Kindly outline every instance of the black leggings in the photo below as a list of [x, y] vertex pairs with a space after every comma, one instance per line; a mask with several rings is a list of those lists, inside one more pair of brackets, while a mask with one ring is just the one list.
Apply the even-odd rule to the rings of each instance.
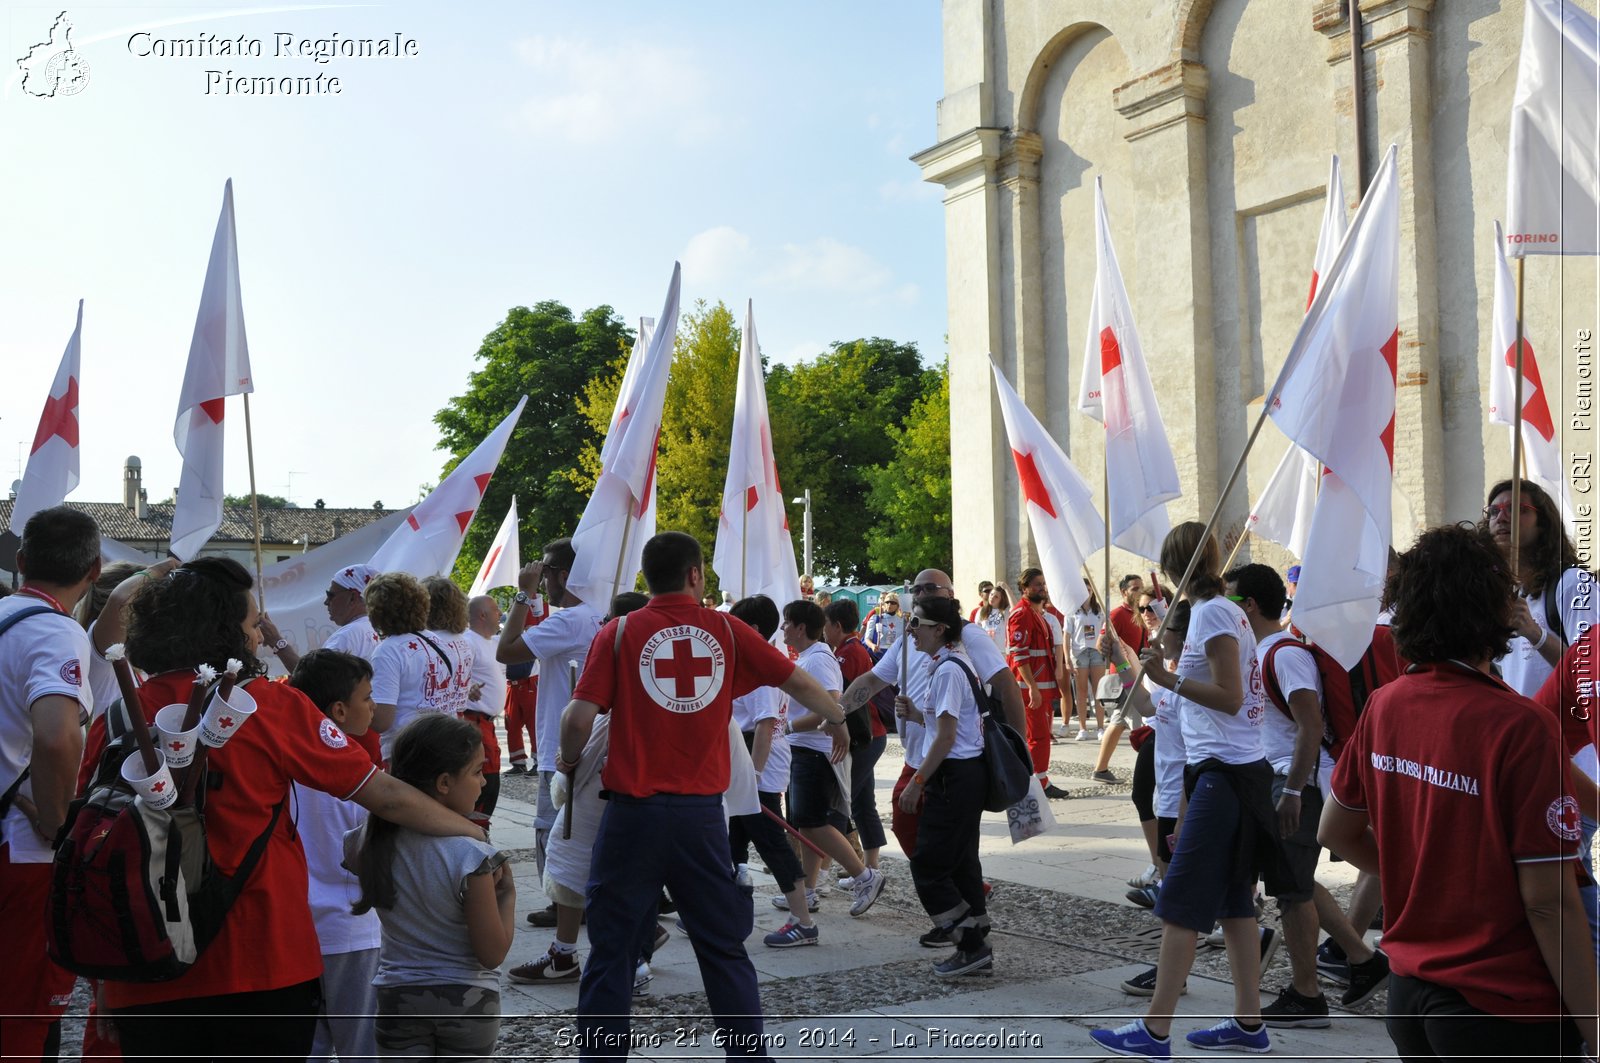
[[[782, 825], [763, 813], [731, 817], [728, 827], [732, 864], [748, 863], [749, 847], [752, 843], [785, 894], [804, 878], [804, 873], [799, 860], [790, 846]], [[777, 815], [782, 816], [781, 797], [777, 792], [759, 791], [761, 804]]]
[[1141, 823], [1156, 819], [1154, 800], [1156, 780], [1154, 763], [1156, 736], [1152, 735], [1137, 752], [1132, 778], [1132, 799]]

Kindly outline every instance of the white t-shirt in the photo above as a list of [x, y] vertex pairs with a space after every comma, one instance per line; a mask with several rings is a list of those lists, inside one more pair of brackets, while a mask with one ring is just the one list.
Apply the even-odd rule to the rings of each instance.
[[93, 700], [92, 719], [101, 716], [111, 704], [121, 697], [121, 690], [112, 665], [94, 646], [94, 632], [99, 622], [96, 618], [87, 629], [90, 645], [90, 655], [88, 659], [88, 684]]
[[575, 661], [581, 673], [590, 645], [602, 626], [602, 614], [590, 605], [581, 603], [554, 611], [538, 624], [526, 629], [520, 636], [538, 660], [540, 678], [536, 702], [536, 726], [538, 745], [538, 770], [554, 772], [559, 743], [560, 718], [572, 696], [572, 685], [568, 664]]
[[507, 684], [505, 667], [496, 660], [496, 641], [469, 630], [463, 636], [472, 647], [473, 661], [470, 678], [470, 684], [483, 684], [477, 700], [470, 700], [470, 687], [467, 707], [472, 711], [495, 717], [503, 713], [506, 702]]
[[[1309, 690], [1317, 697], [1318, 704], [1322, 705], [1322, 687], [1317, 667], [1310, 651], [1291, 647], [1276, 652], [1272, 659], [1273, 673], [1285, 701], [1296, 691]], [[1276, 774], [1287, 775], [1291, 768], [1298, 729], [1292, 718], [1281, 711], [1267, 698], [1261, 731], [1263, 749]], [[1326, 782], [1331, 776], [1333, 761], [1326, 748], [1322, 746], [1319, 733], [1319, 754], [1316, 771], [1310, 783], [1317, 786], [1327, 795]], [[1300, 645], [1288, 631], [1274, 633], [1261, 641], [1258, 647], [1259, 660], [1266, 663], [1271, 647], [1283, 642]]]
[[[957, 657], [951, 647], [942, 647], [926, 664], [931, 673], [929, 710], [934, 718], [928, 738], [930, 745], [937, 728], [937, 717], [949, 715], [957, 719], [955, 741], [946, 759], [959, 760], [972, 759], [982, 755], [984, 747], [979, 708], [966, 673], [952, 660]], [[958, 655], [965, 663], [965, 653]]]
[[390, 758], [394, 737], [414, 716], [429, 712], [454, 712], [451, 696], [454, 670], [447, 672], [443, 659], [416, 633], [405, 633], [387, 637], [380, 644], [373, 657], [372, 699], [377, 704], [393, 704], [396, 708], [395, 722], [379, 738], [384, 759]]
[[[1595, 598], [1600, 589], [1592, 575], [1583, 569], [1571, 568], [1563, 573], [1555, 588], [1566, 645], [1570, 646], [1600, 617]], [[1509, 652], [1496, 661], [1506, 684], [1526, 697], [1533, 697], [1554, 669], [1526, 638], [1515, 636], [1509, 640]], [[1549, 587], [1538, 596], [1527, 600], [1528, 608], [1540, 630], [1548, 631], [1545, 598], [1550, 591]]]
[[905, 621], [901, 613], [891, 614], [880, 612], [873, 617], [868, 633], [878, 650], [884, 650], [896, 644], [904, 632]]
[[[91, 650], [87, 632], [69, 616], [53, 611], [23, 618], [0, 636], [0, 793], [11, 786], [31, 763], [33, 748], [31, 706], [44, 696], [59, 695], [77, 700], [85, 720], [93, 708], [92, 695], [86, 683]], [[15, 803], [0, 826], [0, 836], [9, 846], [9, 863], [49, 863], [53, 857], [49, 839], [39, 837]], [[17, 593], [0, 600], [0, 621], [20, 611], [49, 605], [31, 594]], [[32, 800], [31, 774], [17, 793]]]
[[986, 615], [975, 621], [976, 625], [986, 632], [999, 648], [1004, 649], [1003, 645], [1006, 635], [1006, 612], [1001, 609], [993, 609]]
[[[962, 648], [980, 681], [987, 687], [990, 678], [1007, 668], [1002, 649], [976, 624], [966, 624], [962, 630]], [[914, 648], [908, 648], [908, 676], [900, 691], [920, 710], [927, 712], [930, 707], [930, 675], [926, 666], [930, 658]], [[898, 720], [900, 737], [906, 764], [915, 770], [920, 768], [924, 760], [928, 736], [926, 727], [914, 721]], [[873, 667], [871, 673], [889, 685], [901, 685], [899, 671], [900, 655], [898, 647], [895, 652], [885, 654]], [[1000, 614], [1003, 632], [1004, 615]]]
[[1040, 613], [1050, 632], [1052, 654], [1063, 645], [1064, 635], [1062, 626], [1055, 616], [1047, 611]]
[[1156, 777], [1155, 810], [1158, 817], [1177, 818], [1181, 806], [1186, 752], [1180, 720], [1180, 699], [1165, 688], [1157, 686], [1144, 679], [1150, 690], [1156, 713], [1151, 722], [1155, 730], [1155, 743], [1154, 766]]
[[472, 705], [468, 696], [472, 680], [476, 653], [466, 631], [458, 634], [431, 630], [424, 633], [437, 644], [452, 664], [447, 691], [447, 711], [458, 716]]
[[1068, 616], [1073, 625], [1071, 647], [1074, 652], [1098, 648], [1099, 633], [1106, 622], [1105, 616], [1097, 612], [1089, 612], [1080, 610]]
[[[826, 691], [842, 692], [844, 686], [842, 672], [831, 650], [825, 642], [819, 641], [801, 651], [795, 661], [795, 666], [815, 679]], [[833, 739], [822, 727], [811, 730], [796, 730], [790, 737], [790, 746], [810, 749], [827, 754], [832, 753]], [[795, 703], [791, 706], [791, 720], [798, 723], [806, 720], [814, 715], [802, 705]]]
[[[578, 767], [572, 778], [568, 800], [571, 804], [571, 837], [564, 837], [564, 828], [548, 831], [545, 871], [547, 877], [579, 894], [585, 891], [589, 878], [593, 848], [606, 804], [601, 798], [601, 773], [609, 751], [609, 728], [612, 717], [610, 713], [596, 715], [590, 736], [580, 756]], [[563, 824], [566, 813], [564, 808], [561, 813]]]
[[364, 614], [337, 629], [323, 642], [323, 648], [351, 654], [370, 661], [374, 658], [377, 649], [382, 640], [374, 630], [368, 617]]
[[296, 829], [305, 853], [308, 872], [310, 906], [323, 956], [378, 948], [381, 943], [381, 925], [376, 909], [356, 917], [350, 909], [362, 894], [356, 877], [342, 866], [345, 833], [363, 826], [368, 812], [359, 805], [294, 782]]
[[780, 793], [787, 790], [790, 760], [787, 739], [782, 730], [785, 696], [777, 687], [763, 687], [734, 699], [732, 708], [733, 718], [741, 732], [751, 732], [763, 726], [773, 733], [768, 758], [758, 779], [758, 787], [760, 791]]
[[1249, 764], [1264, 758], [1260, 729], [1264, 712], [1264, 695], [1256, 653], [1256, 642], [1243, 611], [1221, 594], [1192, 604], [1190, 622], [1177, 674], [1191, 681], [1213, 682], [1206, 646], [1215, 638], [1230, 637], [1235, 640], [1244, 700], [1238, 713], [1232, 715], [1208, 709], [1182, 696], [1180, 721], [1188, 764], [1195, 764], [1214, 758], [1228, 764]]

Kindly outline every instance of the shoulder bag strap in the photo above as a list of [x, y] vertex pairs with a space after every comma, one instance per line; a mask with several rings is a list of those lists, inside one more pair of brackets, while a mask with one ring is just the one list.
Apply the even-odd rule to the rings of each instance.
[[426, 643], [436, 652], [445, 665], [448, 672], [453, 674], [454, 668], [453, 664], [440, 646], [421, 632], [411, 632]]

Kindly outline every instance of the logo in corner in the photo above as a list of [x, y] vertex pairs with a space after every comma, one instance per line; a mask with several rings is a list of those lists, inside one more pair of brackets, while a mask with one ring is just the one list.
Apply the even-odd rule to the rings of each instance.
[[333, 749], [342, 749], [348, 744], [348, 739], [344, 733], [331, 719], [323, 718], [319, 725], [319, 736], [324, 744]]
[[1551, 803], [1547, 809], [1546, 815], [1547, 825], [1553, 834], [1566, 841], [1577, 842], [1581, 837], [1581, 816], [1577, 801], [1571, 795], [1564, 795]]
[[71, 36], [72, 24], [63, 10], [50, 29], [49, 39], [31, 46], [25, 55], [15, 62], [23, 74], [21, 88], [28, 94], [43, 98], [74, 95], [86, 89], [89, 80], [89, 66], [85, 58], [72, 45]]
[[81, 665], [78, 659], [74, 658], [62, 664], [59, 673], [63, 681], [74, 686], [82, 686], [82, 676]]

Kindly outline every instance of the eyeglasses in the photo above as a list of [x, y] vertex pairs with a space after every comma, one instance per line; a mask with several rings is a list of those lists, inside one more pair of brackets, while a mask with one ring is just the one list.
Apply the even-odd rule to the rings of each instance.
[[924, 583], [920, 584], [912, 584], [909, 589], [912, 595], [918, 595], [929, 594], [941, 591], [947, 591], [952, 589], [949, 585], [945, 585], [934, 583]]
[[941, 622], [934, 621], [930, 619], [913, 615], [909, 618], [908, 627], [912, 630], [916, 630], [922, 627], [946, 626]]
[[1137, 610], [1141, 613], [1145, 613], [1154, 614], [1156, 610], [1152, 605], [1140, 605]]
[[[1499, 516], [1508, 516], [1512, 506], [1508, 503], [1492, 503], [1485, 507], [1483, 512], [1486, 520], [1492, 520]], [[1519, 507], [1519, 512], [1523, 514], [1532, 514], [1537, 512], [1536, 507], [1529, 502], [1523, 501]]]

